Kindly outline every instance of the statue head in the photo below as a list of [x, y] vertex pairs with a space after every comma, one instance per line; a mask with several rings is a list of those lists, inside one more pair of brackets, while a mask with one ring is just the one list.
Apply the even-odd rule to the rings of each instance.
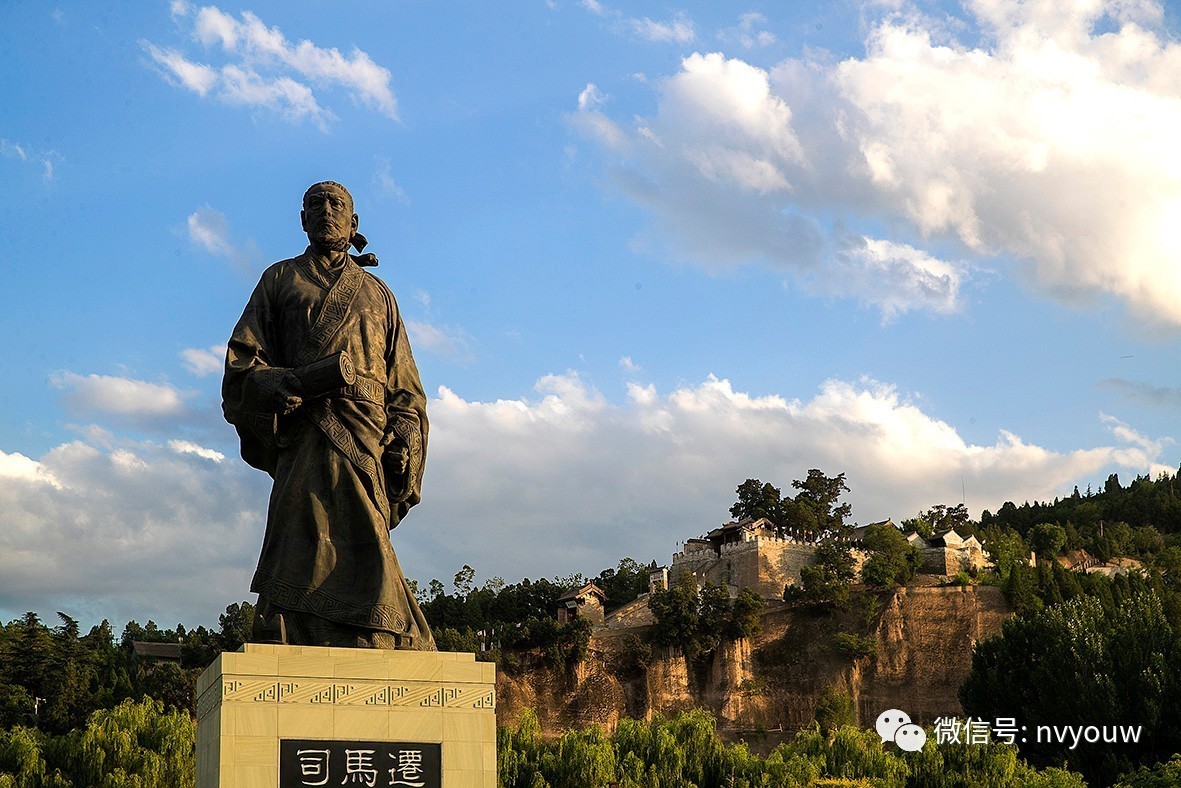
[[341, 184], [331, 181], [324, 181], [310, 186], [303, 198], [303, 207], [300, 213], [301, 225], [314, 249], [343, 252], [347, 250], [358, 228], [358, 217], [354, 212], [353, 200], [349, 192]]

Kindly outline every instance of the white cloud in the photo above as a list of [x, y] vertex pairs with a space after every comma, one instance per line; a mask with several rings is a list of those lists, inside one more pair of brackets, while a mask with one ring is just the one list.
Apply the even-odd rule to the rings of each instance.
[[272, 61], [320, 84], [343, 86], [355, 98], [391, 118], [396, 118], [396, 100], [390, 87], [390, 72], [376, 64], [368, 54], [354, 47], [347, 57], [335, 48], [322, 48], [305, 39], [295, 44], [290, 43], [277, 27], [268, 27], [251, 12], [242, 12], [240, 22], [213, 6], [205, 6], [196, 13], [193, 36], [208, 48], [218, 44], [224, 50], [241, 56], [248, 61]]
[[68, 371], [61, 371], [50, 376], [50, 382], [53, 387], [63, 391], [63, 400], [71, 409], [83, 413], [98, 412], [120, 417], [139, 417], [152, 418], [178, 416], [188, 411], [186, 400], [194, 396], [194, 392], [182, 391], [168, 384], [161, 384], [121, 377], [93, 374], [84, 376]]
[[651, 42], [685, 44], [693, 41], [695, 37], [695, 27], [693, 21], [683, 12], [678, 12], [671, 18], [664, 21], [654, 20], [648, 17], [627, 17], [621, 11], [606, 6], [596, 0], [580, 0], [580, 5], [598, 16], [613, 20], [613, 25], [617, 31], [633, 35]]
[[262, 76], [253, 70], [227, 64], [220, 72], [221, 98], [231, 104], [266, 107], [295, 123], [308, 118], [323, 131], [327, 130], [329, 122], [336, 119], [334, 114], [320, 106], [309, 87], [288, 77], [278, 77], [271, 79]]
[[184, 440], [171, 439], [167, 441], [167, 447], [178, 454], [192, 454], [205, 459], [218, 463], [222, 462], [225, 458], [224, 454], [215, 450], [204, 447], [190, 441]]
[[379, 157], [375, 158], [378, 166], [374, 174], [374, 182], [382, 193], [396, 198], [403, 203], [409, 204], [409, 197], [392, 176], [391, 169], [391, 160], [387, 157]]
[[734, 42], [747, 49], [769, 46], [777, 40], [775, 35], [765, 28], [767, 21], [763, 15], [757, 12], [748, 12], [741, 15], [736, 26], [718, 30], [718, 37], [721, 41], [729, 43]]
[[[1119, 18], [1128, 7], [1113, 3], [1031, 4], [982, 0], [969, 5], [992, 44], [988, 49], [937, 45], [922, 27], [887, 20], [870, 35], [867, 58], [842, 62], [831, 75], [837, 88], [859, 112], [850, 118], [847, 135], [870, 159], [889, 161], [888, 171], [870, 178], [890, 209], [911, 221], [923, 234], [950, 233], [979, 253], [1003, 251], [1022, 259], [1036, 287], [1068, 300], [1105, 293], [1121, 298], [1136, 315], [1181, 325], [1181, 269], [1174, 263], [1181, 209], [1175, 186], [1181, 178], [1181, 158], [1174, 143], [1181, 131], [1181, 45]], [[1100, 35], [1094, 30], [1108, 12], [1121, 27]]]
[[626, 372], [630, 374], [634, 374], [642, 371], [642, 367], [634, 362], [630, 356], [624, 356], [619, 359], [619, 366]]
[[1101, 413], [1100, 417], [1103, 423], [1117, 439], [1146, 453], [1153, 456], [1160, 456], [1163, 452], [1165, 447], [1174, 443], [1172, 438], [1151, 438], [1136, 430], [1128, 424], [1113, 416]]
[[51, 149], [41, 150], [32, 150], [27, 146], [5, 139], [0, 139], [0, 157], [17, 160], [21, 162], [38, 163], [42, 166], [43, 179], [47, 182], [53, 180], [55, 163], [62, 160], [62, 156], [56, 151]]
[[655, 21], [647, 17], [629, 19], [628, 23], [635, 34], [644, 39], [656, 42], [690, 43], [695, 39], [694, 23], [683, 14], [678, 14], [673, 18], [666, 21]]
[[44, 484], [53, 487], [60, 487], [60, 483], [56, 479], [45, 467], [42, 463], [33, 460], [20, 453], [14, 453], [10, 454], [0, 451], [0, 479], [4, 479], [8, 483], [21, 483]]
[[103, 449], [78, 441], [58, 446], [36, 461], [39, 475], [53, 483], [12, 484], [3, 468], [13, 455], [0, 454], [0, 510], [5, 511], [5, 527], [0, 530], [0, 609], [11, 616], [27, 610], [62, 611], [93, 624], [105, 616], [116, 622], [152, 618], [164, 625], [176, 623], [213, 625], [227, 603], [248, 598], [248, 583], [261, 537], [266, 499], [265, 477], [241, 464], [210, 461], [214, 456], [143, 442]]
[[219, 71], [208, 65], [189, 61], [178, 51], [171, 49], [164, 49], [145, 42], [145, 47], [152, 58], [157, 64], [165, 68], [168, 74], [178, 81], [180, 85], [202, 96], [206, 96], [219, 80]]
[[946, 314], [962, 309], [961, 286], [967, 274], [964, 265], [940, 260], [914, 246], [864, 237], [850, 240], [846, 247], [838, 251], [828, 269], [813, 284], [805, 273], [804, 282], [819, 292], [857, 297], [864, 303], [879, 307], [886, 321], [914, 308]]
[[[833, 62], [827, 55], [785, 61], [769, 71], [717, 54], [690, 56], [674, 76], [656, 82], [657, 112], [627, 124], [615, 123], [594, 109], [578, 112], [575, 119], [621, 161], [615, 178], [623, 189], [653, 213], [659, 235], [675, 255], [715, 266], [762, 260], [797, 273], [805, 269], [841, 269], [839, 251], [851, 241], [838, 227], [864, 218], [899, 229], [897, 241], [918, 249], [934, 238], [956, 243], [976, 262], [1001, 254], [1036, 291], [1068, 302], [1114, 296], [1141, 320], [1181, 326], [1181, 270], [1174, 253], [1181, 244], [1181, 152], [1181, 45], [1158, 26], [1163, 16], [1157, 3], [1019, 3], [1014, 0], [975, 0], [967, 4], [971, 20], [933, 21], [913, 12], [888, 12], [870, 27], [864, 56]], [[904, 274], [890, 303], [905, 300], [913, 282]], [[717, 113], [714, 108], [733, 108], [733, 118]]]
[[190, 348], [182, 350], [180, 355], [185, 367], [195, 376], [202, 377], [223, 373], [226, 350], [226, 345], [215, 345], [208, 348]]
[[170, 10], [175, 21], [192, 22], [192, 37], [208, 50], [217, 50], [236, 61], [218, 67], [193, 61], [178, 50], [160, 47], [150, 42], [141, 42], [153, 60], [181, 85], [201, 96], [212, 95], [227, 103], [266, 108], [293, 122], [309, 120], [325, 131], [336, 116], [320, 104], [308, 82], [320, 88], [342, 88], [356, 101], [392, 119], [397, 119], [397, 101], [391, 89], [391, 72], [375, 63], [367, 53], [354, 46], [347, 56], [335, 48], [323, 48], [306, 39], [293, 44], [277, 27], [268, 27], [253, 13], [246, 11], [237, 19], [214, 6], [203, 6], [195, 12], [188, 2], [173, 2]]
[[[423, 502], [392, 535], [402, 565], [412, 578], [448, 577], [464, 564], [511, 579], [600, 570], [625, 556], [666, 561], [677, 541], [704, 532], [724, 519], [738, 483], [752, 476], [784, 486], [815, 468], [847, 474], [854, 519], [862, 522], [907, 516], [935, 503], [959, 501], [962, 481], [973, 514], [1004, 502], [1048, 499], [1112, 472], [1158, 473], [1164, 439], [1146, 437], [1120, 420], [1104, 416], [1113, 444], [1056, 453], [1003, 431], [992, 445], [968, 444], [951, 425], [932, 417], [890, 386], [869, 380], [829, 382], [807, 399], [745, 393], [716, 378], [668, 392], [633, 381], [624, 402], [613, 403], [573, 373], [543, 377], [529, 398], [474, 402], [442, 387], [428, 405], [431, 429]], [[174, 437], [162, 443], [126, 440], [108, 431], [88, 430], [86, 439], [60, 445], [37, 459], [0, 451], [0, 509], [6, 516], [0, 535], [0, 611], [59, 610], [80, 617], [210, 623], [227, 603], [244, 598], [262, 535], [268, 478], [206, 442]], [[474, 562], [470, 548], [476, 527], [483, 552]]]
[[471, 346], [472, 342], [470, 337], [462, 327], [449, 325], [437, 325], [424, 321], [406, 319], [405, 323], [412, 348], [417, 352], [420, 350], [448, 358], [459, 363], [467, 363], [475, 359], [475, 355]]
[[596, 110], [604, 104], [606, 100], [606, 96], [602, 93], [594, 83], [588, 83], [583, 91], [579, 94], [578, 101], [578, 109], [581, 111], [591, 111]]
[[1105, 419], [1116, 440], [1113, 445], [1054, 452], [1003, 431], [992, 445], [968, 444], [951, 425], [930, 416], [890, 386], [873, 381], [830, 381], [808, 400], [749, 395], [716, 378], [667, 393], [633, 382], [625, 404], [612, 404], [573, 374], [542, 378], [536, 398], [472, 402], [443, 387], [429, 406], [432, 428], [424, 501], [403, 526], [411, 539], [402, 563], [421, 578], [426, 566], [440, 578], [472, 559], [462, 546], [468, 543], [471, 512], [480, 512], [481, 540], [492, 547], [478, 570], [513, 577], [599, 570], [623, 556], [666, 561], [676, 541], [706, 531], [724, 519], [736, 485], [751, 476], [785, 486], [814, 468], [847, 475], [854, 518], [862, 522], [906, 516], [940, 502], [959, 502], [964, 483], [969, 510], [996, 509], [1005, 501], [1048, 499], [1068, 492], [1074, 484], [1115, 471], [1161, 472], [1161, 441], [1145, 438], [1121, 423]]
[[28, 155], [23, 146], [5, 139], [0, 139], [0, 155], [9, 158], [14, 158], [23, 161], [28, 161]]
[[252, 239], [240, 244], [234, 242], [231, 237], [228, 221], [224, 214], [207, 205], [189, 215], [186, 221], [188, 235], [190, 242], [212, 255], [226, 259], [242, 273], [253, 273], [260, 254], [256, 244]]

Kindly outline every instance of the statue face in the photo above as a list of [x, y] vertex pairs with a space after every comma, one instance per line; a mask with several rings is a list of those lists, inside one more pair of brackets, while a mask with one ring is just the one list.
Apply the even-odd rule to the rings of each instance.
[[347, 248], [348, 244], [358, 225], [358, 216], [352, 212], [353, 205], [347, 196], [336, 190], [325, 189], [313, 192], [306, 197], [301, 215], [301, 224], [312, 244], [342, 251]]

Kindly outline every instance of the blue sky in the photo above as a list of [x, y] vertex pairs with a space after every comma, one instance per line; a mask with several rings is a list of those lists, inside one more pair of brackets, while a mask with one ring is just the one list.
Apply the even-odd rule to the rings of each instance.
[[244, 598], [261, 536], [268, 479], [243, 464], [219, 406], [221, 348], [262, 268], [303, 249], [297, 214], [302, 190], [325, 177], [345, 183], [406, 320], [430, 403], [432, 430], [423, 503], [393, 535], [408, 576], [448, 580], [463, 563], [506, 580], [600, 570], [624, 556], [665, 562], [678, 543], [725, 520], [735, 486], [752, 476], [786, 487], [813, 467], [847, 474], [854, 517], [862, 523], [964, 499], [975, 516], [1008, 500], [1047, 499], [1107, 478], [1177, 469], [1181, 396], [1181, 53], [1177, 7], [1149, 2], [1036, 2], [761, 4], [524, 0], [511, 8], [485, 3], [145, 3], [126, 8], [12, 1], [0, 8], [0, 211], [0, 252], [7, 258], [0, 433], [0, 618], [62, 610], [77, 617], [214, 623], [224, 604]]

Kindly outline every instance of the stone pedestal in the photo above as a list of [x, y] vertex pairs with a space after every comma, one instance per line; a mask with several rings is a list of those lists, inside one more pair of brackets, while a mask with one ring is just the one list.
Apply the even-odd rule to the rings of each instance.
[[[442, 788], [496, 788], [495, 665], [474, 660], [474, 654], [283, 646], [247, 644], [239, 652], [223, 653], [202, 673], [197, 685], [197, 788], [277, 788], [280, 784], [280, 741], [347, 742], [359, 750], [363, 743], [386, 742], [441, 744]], [[391, 774], [398, 754], [378, 751], [377, 755], [353, 756], [351, 768], [366, 774], [349, 774], [350, 784], [385, 786], [403, 778], [403, 773]], [[304, 771], [313, 774], [293, 784], [340, 784], [340, 775], [319, 783], [321, 764], [307, 763]], [[339, 756], [331, 767], [342, 769]], [[377, 772], [372, 783], [368, 772]]]

